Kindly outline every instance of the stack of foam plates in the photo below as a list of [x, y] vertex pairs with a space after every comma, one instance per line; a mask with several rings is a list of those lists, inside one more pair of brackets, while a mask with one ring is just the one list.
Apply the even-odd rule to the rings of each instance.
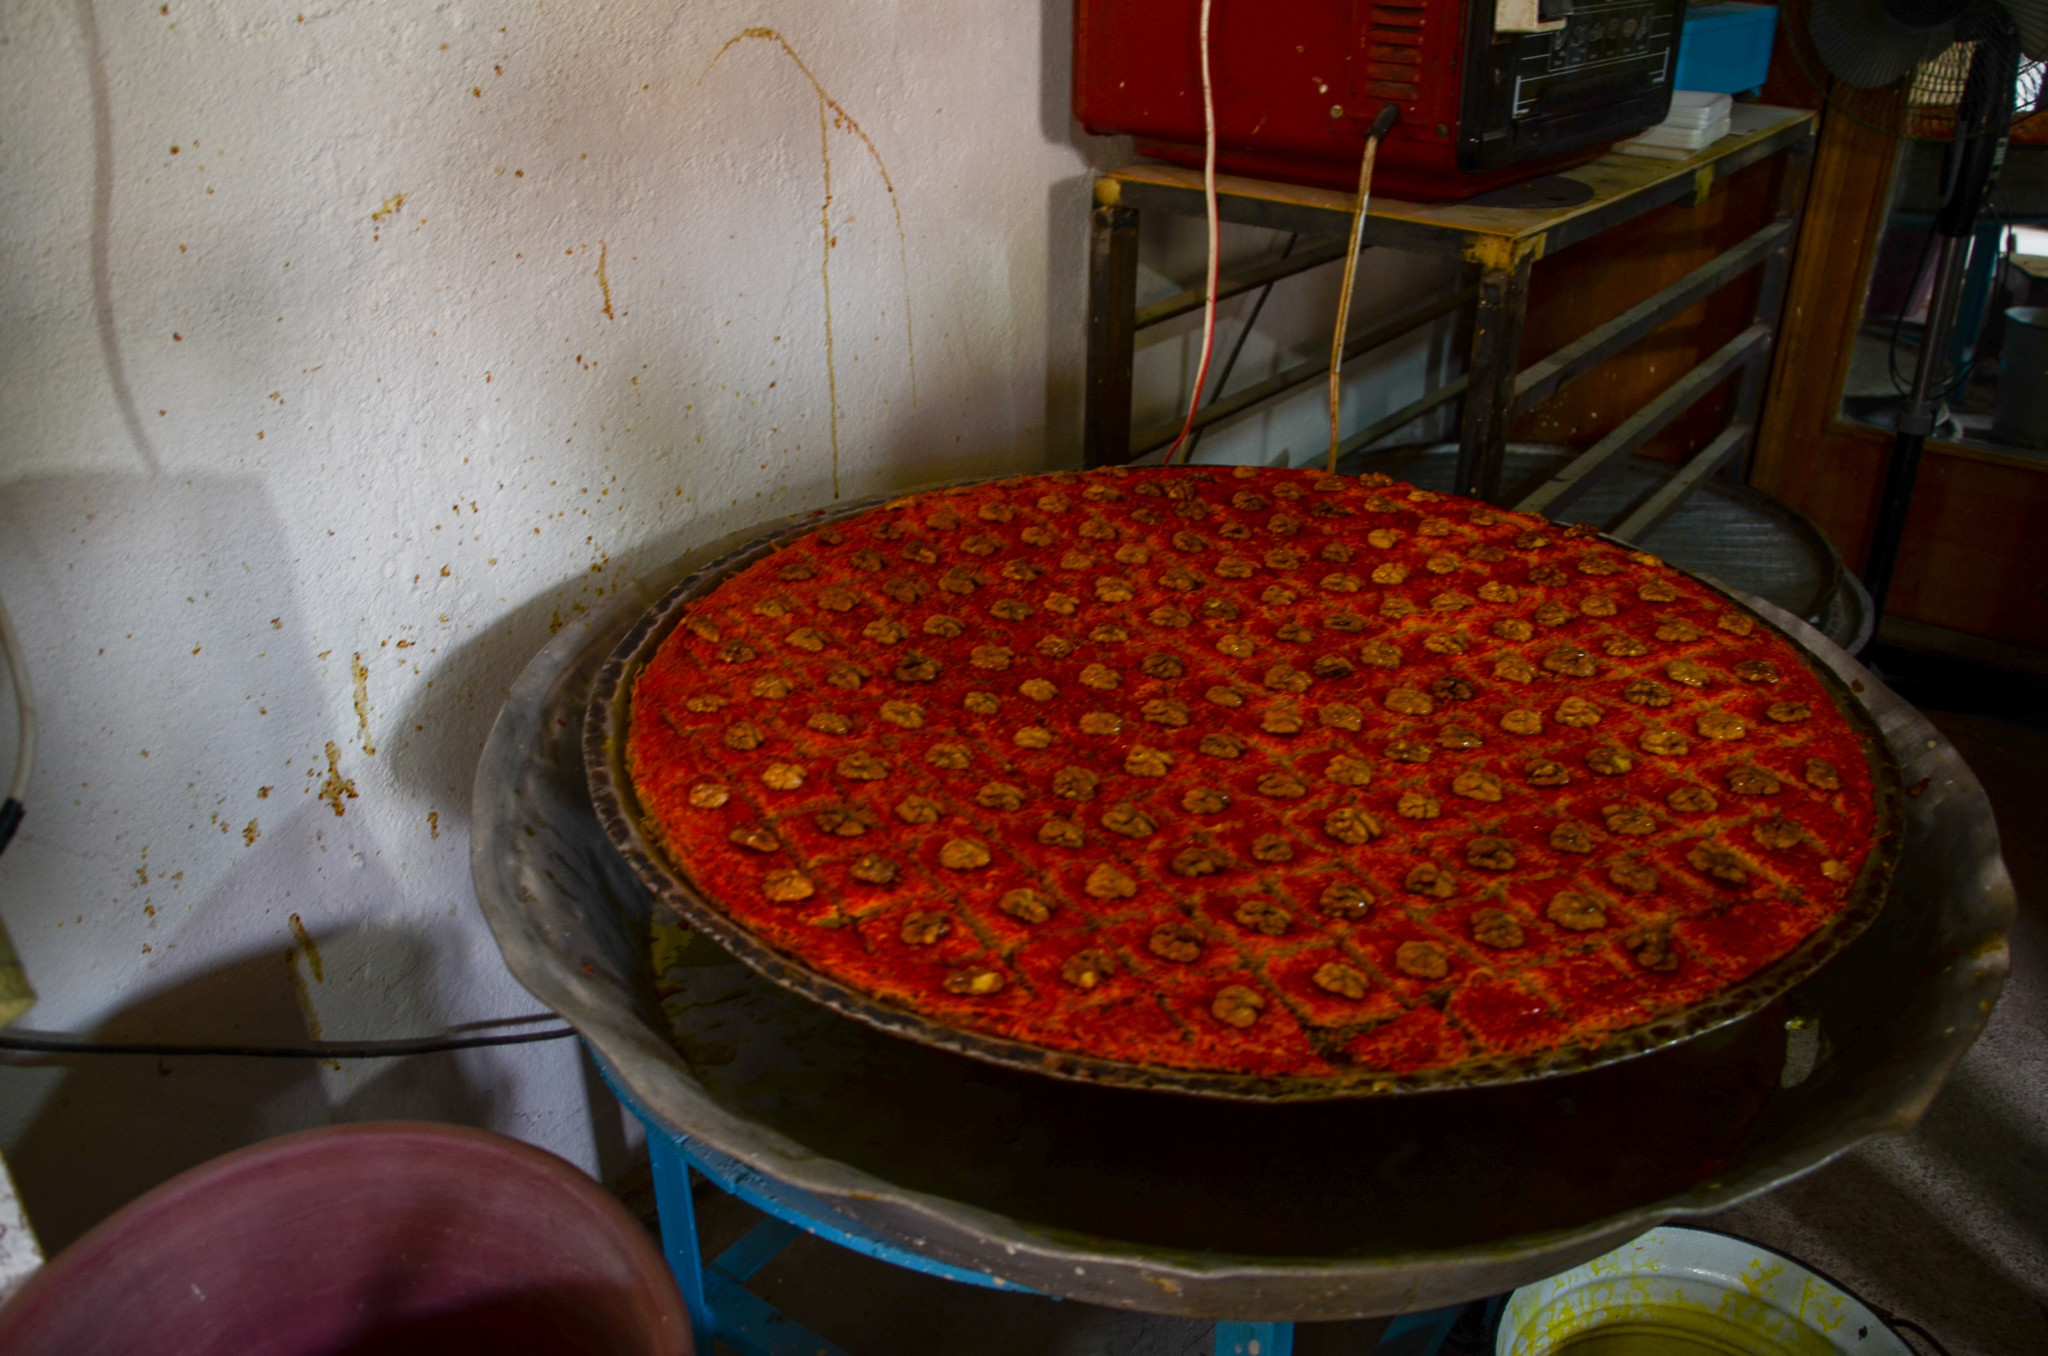
[[1684, 159], [1717, 141], [1731, 129], [1732, 96], [1724, 93], [1711, 93], [1679, 90], [1674, 92], [1670, 111], [1664, 121], [1633, 138], [1617, 143], [1615, 149], [1631, 154], [1668, 159]]

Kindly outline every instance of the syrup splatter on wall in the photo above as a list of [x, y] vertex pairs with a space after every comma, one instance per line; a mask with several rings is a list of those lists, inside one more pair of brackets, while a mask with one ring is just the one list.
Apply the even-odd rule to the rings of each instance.
[[[1076, 458], [1090, 165], [1116, 158], [1068, 124], [1065, 37], [1033, 6], [962, 0], [904, 10], [750, 2], [266, 7], [198, 0], [135, 4], [16, 6], [0, 22], [0, 87], [16, 92], [0, 152], [0, 582], [38, 678], [45, 735], [23, 835], [0, 862], [0, 910], [41, 997], [28, 1025], [165, 1041], [404, 1036], [533, 1011], [482, 926], [468, 881], [467, 832], [475, 758], [509, 684], [550, 635], [579, 624], [688, 545], [809, 507], [957, 476], [1037, 469]], [[238, 1143], [338, 1117], [431, 1116], [493, 1125], [603, 1168], [575, 1052], [557, 1044], [375, 1065], [249, 1067], [176, 1060], [0, 1069], [0, 1139], [49, 1243], [60, 1244], [155, 1181]]]
[[[832, 132], [849, 132], [865, 149], [881, 179], [894, 222], [904, 290], [904, 321], [905, 361], [910, 401], [916, 404], [916, 378], [913, 307], [907, 245], [900, 203], [880, 152], [850, 113], [829, 94], [784, 35], [772, 28], [750, 27], [728, 41], [713, 58], [712, 67], [737, 45], [752, 40], [772, 41], [812, 86], [817, 104], [823, 189], [820, 210], [820, 269], [823, 333], [832, 464], [833, 498], [840, 498], [837, 368], [831, 309], [831, 259], [837, 244], [832, 217]], [[610, 306], [607, 286], [607, 314]]]

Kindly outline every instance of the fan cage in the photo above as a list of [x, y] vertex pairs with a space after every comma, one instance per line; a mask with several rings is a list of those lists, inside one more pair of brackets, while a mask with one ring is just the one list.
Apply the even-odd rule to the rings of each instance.
[[[1915, 140], [1947, 140], [1954, 135], [1954, 115], [1962, 97], [1976, 43], [1972, 41], [1957, 41], [1932, 60], [1919, 64], [1905, 82], [1901, 107], [1904, 135]], [[2037, 116], [2043, 113], [2044, 77], [2048, 72], [2042, 61], [2024, 60], [2019, 67], [2012, 118], [2017, 141], [2040, 141], [2048, 130], [2048, 119]]]
[[[1939, 55], [1915, 68], [1907, 83], [1906, 104], [1913, 109], [1952, 109], [1960, 103], [1969, 69], [1977, 44], [1973, 41], [1959, 41], [1952, 44]], [[2015, 112], [2021, 116], [2041, 110], [2043, 62], [2028, 60], [2021, 64], [2015, 101]]]
[[[1920, 140], [1949, 140], [1954, 134], [1954, 111], [1959, 106], [1976, 42], [1956, 41], [1932, 58], [1919, 64], [1906, 78], [1889, 86], [1858, 89], [1842, 84], [1830, 72], [1813, 46], [1806, 18], [1814, 0], [1783, 0], [1778, 36], [1795, 69], [1831, 113], [1886, 136]], [[2048, 144], [2048, 62], [2023, 58], [2018, 75], [2011, 138], [2015, 144]], [[2025, 0], [2026, 7], [2048, 6], [2048, 0]]]

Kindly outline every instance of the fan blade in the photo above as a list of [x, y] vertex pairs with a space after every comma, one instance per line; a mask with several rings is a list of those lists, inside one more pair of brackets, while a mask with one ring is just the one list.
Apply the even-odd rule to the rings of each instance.
[[1942, 53], [1953, 41], [1953, 23], [1942, 23], [1926, 27], [1912, 27], [1898, 21], [1879, 0], [1815, 0], [1809, 13], [1808, 29], [1820, 59], [1832, 75], [1854, 88], [1877, 89], [1902, 79], [1922, 62]]
[[2048, 0], [2002, 0], [2002, 6], [2010, 16], [2019, 34], [2021, 50], [2028, 59], [2037, 61], [2048, 57]]

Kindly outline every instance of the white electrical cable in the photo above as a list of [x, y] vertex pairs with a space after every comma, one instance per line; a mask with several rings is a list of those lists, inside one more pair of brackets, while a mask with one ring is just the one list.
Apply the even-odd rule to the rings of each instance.
[[1199, 43], [1205, 131], [1204, 185], [1207, 225], [1207, 262], [1201, 356], [1184, 426], [1165, 456], [1164, 465], [1172, 465], [1191, 432], [1200, 407], [1213, 350], [1216, 308], [1218, 303], [1220, 236], [1218, 198], [1215, 179], [1217, 132], [1210, 64], [1210, 28], [1211, 0], [1202, 0], [1199, 25]]
[[14, 773], [6, 799], [18, 803], [24, 800], [34, 761], [37, 731], [35, 707], [26, 664], [18, 636], [4, 604], [0, 599], [0, 644], [12, 681], [17, 709], [19, 734]]

